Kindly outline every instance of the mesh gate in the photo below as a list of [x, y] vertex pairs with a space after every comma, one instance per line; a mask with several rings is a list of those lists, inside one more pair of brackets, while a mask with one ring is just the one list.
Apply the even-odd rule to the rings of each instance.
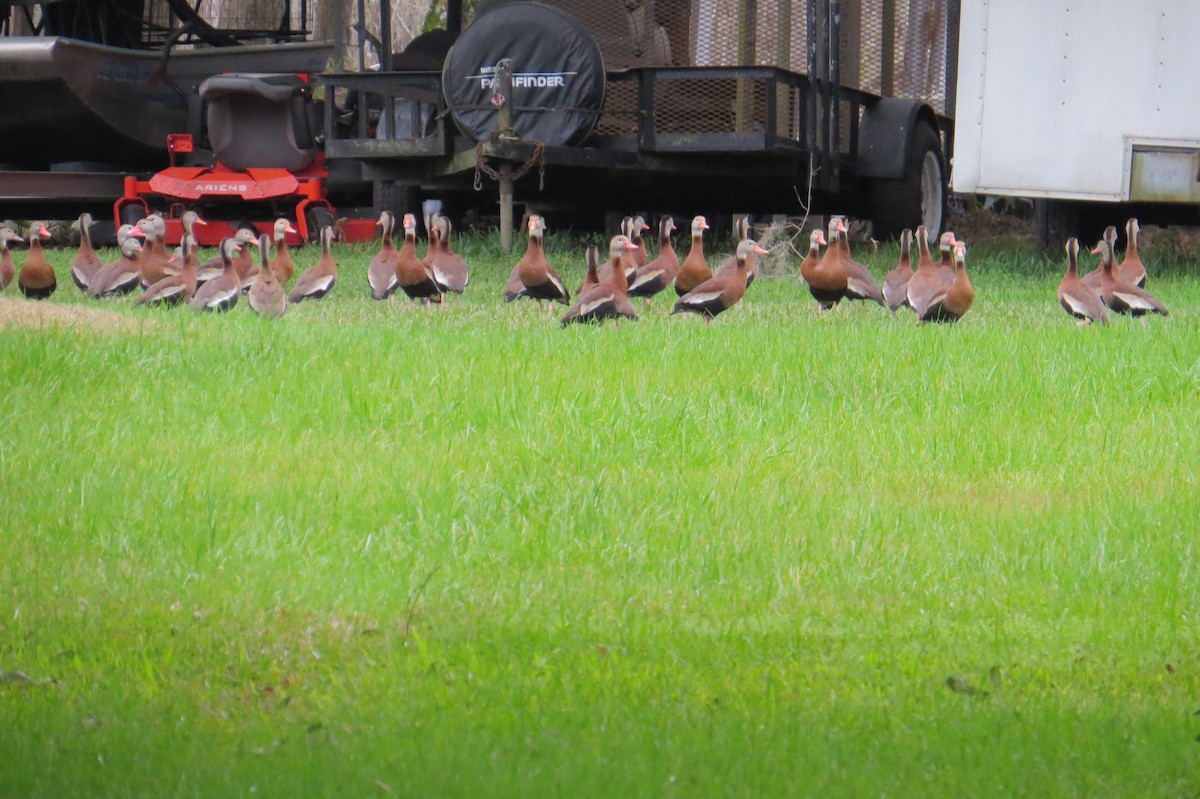
[[[578, 17], [598, 42], [608, 70], [653, 66], [774, 66], [805, 74], [808, 68], [808, 35], [811, 15], [818, 40], [824, 38], [822, 20], [835, 15], [839, 26], [839, 64], [842, 86], [878, 95], [926, 99], [939, 114], [952, 115], [958, 0], [661, 0], [540, 0]], [[733, 78], [726, 80], [673, 81], [669, 91], [656, 99], [655, 129], [661, 132], [722, 132], [765, 124], [765, 86]], [[610, 81], [601, 119], [595, 131], [600, 135], [636, 132], [637, 85], [629, 81]], [[776, 99], [782, 108], [795, 99], [785, 95]], [[499, 3], [480, 3], [479, 14]], [[782, 112], [780, 124], [787, 126], [790, 115]]]

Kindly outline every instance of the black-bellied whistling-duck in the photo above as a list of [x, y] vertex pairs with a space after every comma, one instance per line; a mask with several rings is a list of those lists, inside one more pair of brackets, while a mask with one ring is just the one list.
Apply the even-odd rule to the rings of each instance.
[[847, 278], [847, 288], [845, 294], [846, 300], [855, 300], [872, 301], [882, 306], [886, 306], [882, 292], [868, 268], [864, 265], [853, 260], [850, 252], [848, 230], [845, 219], [839, 216], [839, 236], [837, 246]]
[[136, 303], [142, 305], [155, 304], [172, 306], [184, 301], [190, 301], [196, 292], [196, 269], [198, 265], [198, 251], [196, 241], [192, 235], [186, 233], [181, 237], [180, 247], [183, 252], [182, 265], [178, 273], [167, 275], [148, 288], [137, 298]]
[[141, 272], [139, 279], [141, 287], [147, 287], [159, 281], [168, 274], [167, 265], [171, 255], [166, 251], [165, 242], [159, 239], [158, 223], [162, 221], [162, 216], [144, 218], [138, 222], [137, 227], [144, 233], [143, 249], [140, 259]]
[[398, 252], [395, 264], [398, 286], [410, 299], [424, 303], [442, 303], [445, 288], [445, 280], [436, 267], [423, 261], [416, 254], [416, 235], [417, 227], [415, 215], [406, 213], [403, 219], [404, 240]]
[[275, 252], [269, 262], [276, 278], [280, 284], [286, 284], [291, 280], [295, 272], [295, 267], [286, 240], [286, 235], [298, 235], [296, 228], [285, 218], [276, 219], [273, 230], [273, 240], [275, 247]]
[[502, 292], [505, 302], [512, 302], [521, 297], [527, 296], [524, 285], [520, 280], [519, 269], [519, 265], [515, 265], [510, 272], [510, 275]]
[[1147, 279], [1147, 271], [1140, 258], [1139, 251], [1138, 238], [1140, 227], [1137, 218], [1129, 218], [1126, 224], [1127, 246], [1122, 260], [1115, 270], [1115, 275], [1119, 280], [1144, 289]]
[[956, 240], [954, 232], [946, 231], [941, 234], [938, 245], [940, 256], [940, 260], [936, 262], [938, 273], [943, 285], [947, 285], [956, 278], [956, 268], [954, 260], [953, 250]]
[[298, 233], [291, 223], [281, 216], [271, 225], [271, 236], [259, 236], [254, 246], [263, 245], [263, 240], [275, 242], [275, 257], [268, 258], [269, 252], [259, 253], [258, 263], [243, 271], [238, 270], [241, 280], [241, 293], [246, 294], [258, 279], [258, 270], [262, 268], [264, 262], [269, 264], [275, 272], [275, 280], [281, 283], [288, 283], [296, 269], [292, 261], [292, 253], [288, 252], [287, 235]]
[[919, 317], [926, 313], [932, 299], [943, 289], [937, 266], [932, 260], [929, 252], [926, 226], [922, 225], [916, 229], [915, 237], [918, 248], [918, 259], [917, 266], [908, 282], [906, 293], [907, 303]]
[[431, 263], [436, 254], [441, 250], [441, 234], [437, 226], [437, 214], [431, 213], [424, 216], [424, 223], [427, 237], [426, 242], [426, 252], [420, 259], [427, 263]]
[[41, 244], [41, 236], [50, 237], [49, 231], [40, 223], [33, 223], [28, 234], [29, 248], [27, 257], [18, 274], [17, 281], [20, 292], [29, 299], [46, 299], [56, 290], [57, 282], [53, 268], [45, 257]]
[[1143, 289], [1119, 279], [1114, 273], [1111, 243], [1103, 238], [1091, 252], [1101, 256], [1100, 296], [1105, 305], [1114, 312], [1139, 317], [1149, 313], [1168, 315], [1168, 310], [1162, 303]]
[[529, 239], [526, 252], [518, 264], [518, 274], [524, 289], [524, 294], [538, 301], [539, 308], [543, 300], [568, 304], [570, 299], [570, 295], [564, 284], [545, 258], [543, 243], [545, 223], [541, 216], [531, 215], [528, 221], [528, 229]]
[[[734, 229], [739, 243], [750, 238], [750, 225], [748, 217], [743, 216], [736, 221]], [[732, 274], [737, 269], [737, 259], [736, 254], [726, 259], [713, 274], [714, 277], [724, 277]], [[753, 251], [746, 257], [747, 267], [747, 286], [752, 284], [756, 275], [757, 260]]]
[[628, 288], [629, 296], [642, 296], [646, 301], [672, 284], [679, 269], [680, 261], [671, 244], [671, 234], [676, 228], [671, 216], [664, 216], [660, 219], [659, 230], [659, 249], [655, 258], [636, 270], [633, 281]]
[[223, 265], [222, 274], [208, 281], [198, 288], [189, 305], [194, 310], [200, 310], [224, 312], [236, 306], [241, 290], [241, 281], [235, 265], [235, 257], [243, 247], [236, 236], [223, 239], [220, 243], [219, 252]]
[[92, 244], [90, 236], [90, 227], [94, 223], [91, 214], [85, 212], [78, 218], [78, 225], [80, 233], [80, 243], [77, 251], [70, 263], [71, 272], [73, 281], [80, 290], [86, 293], [94, 276], [104, 265], [103, 261], [96, 252]]
[[452, 227], [450, 220], [444, 216], [432, 215], [435, 232], [436, 248], [427, 262], [437, 270], [445, 280], [445, 290], [462, 295], [469, 282], [469, 271], [465, 260], [458, 254], [453, 252], [451, 243]]
[[906, 228], [902, 232], [900, 238], [900, 254], [897, 266], [886, 275], [882, 289], [885, 300], [890, 310], [895, 311], [902, 306], [907, 306], [907, 285], [913, 274], [913, 270], [911, 258], [911, 249], [913, 234], [911, 230]]
[[[275, 242], [276, 252], [274, 257], [267, 258], [267, 262], [271, 264], [276, 279], [281, 284], [288, 282], [294, 273], [295, 268], [285, 240], [288, 233], [298, 235], [298, 231], [293, 227], [288, 219], [280, 217], [276, 220], [272, 228], [272, 233], [270, 237], [260, 236], [257, 242], [260, 246], [263, 239]], [[261, 267], [261, 263], [266, 254], [260, 253], [259, 263], [255, 264], [243, 273], [239, 272], [242, 277], [242, 292], [247, 293], [255, 283]]]
[[[1081, 276], [1081, 282], [1098, 293], [1100, 292], [1101, 280], [1103, 269], [1103, 257], [1095, 268]], [[1106, 227], [1102, 234], [1102, 238], [1108, 245], [1108, 251], [1115, 259], [1117, 231], [1115, 227], [1110, 225]], [[1099, 251], [1093, 249], [1091, 254], [1095, 254]]]
[[251, 309], [260, 315], [275, 318], [281, 317], [285, 313], [287, 306], [287, 296], [270, 263], [270, 237], [262, 235], [259, 240], [260, 261], [258, 273], [253, 284], [247, 294], [247, 301]]
[[[197, 257], [198, 259], [198, 241], [196, 237], [195, 226], [203, 226], [207, 224], [196, 211], [189, 211], [182, 214], [180, 221], [184, 236], [190, 237], [197, 248]], [[164, 267], [167, 274], [179, 274], [182, 270], [185, 258], [184, 248], [180, 246], [173, 253], [174, 257], [168, 259]], [[165, 253], [166, 229], [166, 223], [161, 215], [154, 214], [150, 217], [155, 221], [156, 232], [163, 242], [163, 249]], [[199, 267], [199, 261], [197, 260], [197, 272]]]
[[691, 223], [691, 245], [687, 255], [681, 263], [675, 279], [675, 290], [678, 296], [682, 296], [688, 293], [706, 281], [712, 278], [712, 272], [705, 258], [703, 243], [703, 233], [709, 226], [704, 216], [695, 216]]
[[111, 297], [132, 293], [141, 283], [141, 260], [144, 255], [144, 246], [136, 232], [124, 239], [119, 246], [119, 256], [117, 260], [105, 266], [93, 279], [89, 291], [93, 298]]
[[1057, 296], [1061, 305], [1068, 314], [1080, 320], [1077, 325], [1085, 325], [1097, 321], [1106, 325], [1109, 319], [1107, 308], [1096, 291], [1082, 282], [1078, 274], [1078, 255], [1079, 247], [1078, 240], [1073, 237], [1067, 240], [1065, 248], [1067, 255], [1067, 270], [1058, 287]]
[[585, 254], [586, 268], [585, 277], [582, 283], [576, 292], [577, 296], [583, 295], [586, 291], [599, 283], [598, 248], [593, 245], [589, 245], [586, 249]]
[[971, 307], [975, 295], [965, 269], [965, 257], [966, 243], [955, 239], [952, 256], [955, 270], [954, 280], [934, 296], [924, 314], [919, 316], [920, 321], [954, 322], [960, 319]]
[[0, 291], [5, 290], [15, 277], [15, 262], [11, 251], [8, 246], [8, 242], [24, 242], [23, 238], [16, 233], [11, 227], [0, 227]]
[[[643, 216], [635, 215], [631, 219], [628, 237], [635, 246], [634, 250], [628, 251], [636, 269], [644, 266], [649, 260], [642, 233], [650, 228]], [[627, 281], [632, 273], [627, 272]]]
[[[820, 247], [826, 244], [826, 237], [820, 229], [811, 231], [809, 249], [800, 266], [800, 274], [808, 286], [810, 293], [817, 302], [819, 312], [823, 312], [833, 307], [843, 298], [847, 284], [846, 274], [839, 254], [835, 246], [828, 246], [824, 254], [820, 254]], [[835, 243], [838, 235], [838, 225], [836, 219], [829, 222], [829, 244]]]
[[91, 297], [96, 298], [131, 292], [138, 286], [141, 278], [141, 264], [142, 248], [140, 240], [145, 235], [137, 225], [122, 225], [117, 232], [119, 256], [114, 262], [106, 264], [93, 275], [89, 285], [88, 292]]
[[390, 298], [400, 286], [395, 268], [400, 254], [393, 242], [394, 217], [389, 211], [382, 211], [377, 223], [381, 228], [381, 242], [379, 252], [374, 255], [368, 266], [368, 280], [373, 300], [381, 301]]
[[[563, 327], [572, 323], [581, 323], [621, 317], [636, 321], [638, 317], [629, 302], [625, 272], [619, 266], [622, 253], [631, 251], [635, 246], [626, 235], [617, 235], [610, 240], [608, 262], [612, 267], [608, 278], [600, 281], [581, 292], [576, 302], [562, 318], [561, 323]], [[597, 258], [595, 245], [589, 245], [587, 256], [590, 264]]]
[[746, 261], [749, 253], [766, 254], [766, 250], [760, 247], [751, 238], [739, 243], [737, 251], [738, 268], [733, 275], [711, 278], [680, 298], [673, 307], [672, 314], [686, 312], [700, 314], [709, 324], [718, 315], [739, 303], [745, 294], [748, 269]]
[[[619, 256], [619, 262], [625, 274], [627, 285], [633, 282], [639, 264], [635, 257], [636, 249], [622, 250]], [[635, 235], [640, 238], [640, 227], [645, 225], [643, 217], [625, 216], [622, 221], [618, 235], [624, 236], [633, 244]], [[610, 258], [600, 265], [598, 276], [601, 282], [610, 280], [610, 270], [614, 261]], [[641, 251], [644, 256], [644, 246]]]
[[[254, 265], [253, 257], [249, 249], [250, 246], [257, 246], [257, 240], [254, 231], [246, 227], [240, 227], [232, 237], [239, 247], [233, 253], [235, 271], [240, 276], [248, 272]], [[218, 247], [218, 254], [202, 262], [197, 270], [197, 282], [201, 285], [224, 274], [225, 270], [224, 259]]]
[[332, 227], [326, 226], [320, 231], [321, 254], [317, 262], [300, 275], [288, 297], [290, 302], [297, 303], [307, 299], [321, 299], [334, 287], [337, 277], [337, 265], [331, 250], [334, 231]]

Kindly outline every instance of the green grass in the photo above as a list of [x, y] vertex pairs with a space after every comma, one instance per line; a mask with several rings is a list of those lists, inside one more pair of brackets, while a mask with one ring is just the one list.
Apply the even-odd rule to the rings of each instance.
[[[1149, 287], [1173, 309], [1171, 318], [1078, 330], [1053, 300], [1060, 264], [982, 246], [968, 257], [977, 304], [959, 326], [922, 326], [872, 307], [844, 307], [824, 318], [792, 279], [759, 280], [741, 305], [712, 324], [673, 316], [661, 296], [638, 323], [562, 329], [530, 303], [502, 304], [498, 293], [515, 258], [498, 257], [491, 239], [463, 239], [474, 277], [465, 299], [438, 310], [369, 301], [364, 274], [370, 249], [341, 247], [342, 281], [325, 303], [294, 306], [281, 321], [260, 320], [241, 305], [224, 317], [85, 301], [68, 281], [65, 252], [50, 253], [65, 281], [51, 303], [105, 307], [142, 323], [129, 330], [6, 328], [0, 365], [0, 499], [6, 548], [0, 567], [0, 667], [36, 680], [0, 684], [0, 797], [289, 796], [1197, 796], [1200, 792], [1200, 581], [1195, 562], [1200, 498], [1200, 285], [1176, 263]], [[577, 248], [555, 241], [552, 252], [569, 286], [583, 277]], [[895, 258], [886, 248], [872, 263], [880, 276]], [[978, 691], [952, 692], [952, 674]]]

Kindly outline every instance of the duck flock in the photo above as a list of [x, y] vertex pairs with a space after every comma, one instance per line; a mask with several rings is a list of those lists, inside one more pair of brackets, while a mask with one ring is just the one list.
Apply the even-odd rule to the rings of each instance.
[[[93, 248], [88, 231], [94, 220], [86, 213], [79, 218], [80, 245], [69, 266], [74, 283], [94, 299], [129, 294], [141, 288], [137, 304], [187, 304], [195, 310], [228, 311], [244, 294], [251, 310], [268, 317], [282, 317], [289, 304], [321, 299], [335, 287], [339, 269], [330, 249], [335, 232], [330, 226], [320, 230], [321, 256], [286, 289], [296, 270], [284, 237], [297, 233], [286, 218], [277, 220], [271, 237], [243, 229], [220, 242], [217, 255], [201, 263], [194, 228], [206, 223], [192, 210], [180, 217], [184, 233], [175, 253], [167, 252], [165, 220], [157, 213], [118, 230], [119, 259], [105, 264]], [[672, 285], [677, 296], [672, 313], [694, 313], [709, 321], [740, 303], [756, 274], [756, 257], [768, 252], [750, 237], [747, 219], [738, 220], [736, 253], [713, 270], [704, 253], [705, 216], [692, 218], [690, 248], [682, 261], [672, 246], [673, 218], [664, 215], [658, 225], [658, 250], [651, 259], [641, 233], [650, 229], [642, 216], [626, 216], [602, 263], [596, 246], [586, 248], [587, 276], [572, 294], [545, 256], [543, 241], [547, 223], [540, 215], [528, 216], [526, 251], [512, 270], [502, 295], [508, 303], [525, 297], [542, 305], [567, 304], [561, 325], [619, 318], [639, 318], [630, 298], [642, 298], [645, 304]], [[939, 238], [939, 261], [932, 260], [925, 226], [901, 233], [899, 261], [879, 285], [867, 267], [852, 258], [845, 216], [831, 216], [826, 230], [813, 230], [799, 272], [821, 313], [844, 301], [874, 302], [892, 311], [908, 308], [921, 322], [955, 322], [970, 310], [975, 294], [966, 270], [966, 244], [949, 231]], [[387, 300], [400, 293], [421, 303], [441, 303], [446, 293], [463, 294], [471, 278], [466, 261], [451, 249], [451, 221], [435, 213], [424, 221], [429, 234], [426, 255], [418, 257], [416, 216], [406, 213], [402, 219], [403, 241], [398, 248], [393, 241], [394, 216], [385, 210], [377, 221], [382, 230], [380, 248], [368, 264], [367, 279], [374, 300]], [[1110, 226], [1091, 253], [1101, 256], [1099, 267], [1081, 277], [1078, 270], [1079, 241], [1073, 237], [1066, 242], [1067, 270], [1056, 292], [1062, 308], [1081, 324], [1108, 323], [1110, 312], [1135, 316], [1167, 313], [1166, 307], [1145, 290], [1147, 271], [1139, 256], [1137, 219], [1126, 222], [1126, 249], [1120, 265], [1115, 263], [1116, 228]], [[50, 233], [36, 222], [29, 229], [27, 257], [18, 271], [8, 243], [26, 241], [10, 227], [0, 227], [0, 292], [15, 278], [21, 293], [29, 299], [47, 299], [57, 288], [55, 272], [42, 252], [41, 239]]]

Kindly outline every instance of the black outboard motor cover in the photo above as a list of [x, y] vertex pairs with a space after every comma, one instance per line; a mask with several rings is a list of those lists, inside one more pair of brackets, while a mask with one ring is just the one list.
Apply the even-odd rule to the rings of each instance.
[[550, 145], [574, 145], [586, 138], [598, 120], [604, 97], [605, 72], [599, 46], [577, 19], [555, 8], [531, 2], [508, 3], [480, 16], [461, 34], [444, 63], [442, 77], [443, 91], [457, 127], [475, 142], [487, 138], [498, 130], [498, 109], [491, 104], [494, 67], [504, 57], [512, 60], [513, 87], [513, 124], [517, 137]]

